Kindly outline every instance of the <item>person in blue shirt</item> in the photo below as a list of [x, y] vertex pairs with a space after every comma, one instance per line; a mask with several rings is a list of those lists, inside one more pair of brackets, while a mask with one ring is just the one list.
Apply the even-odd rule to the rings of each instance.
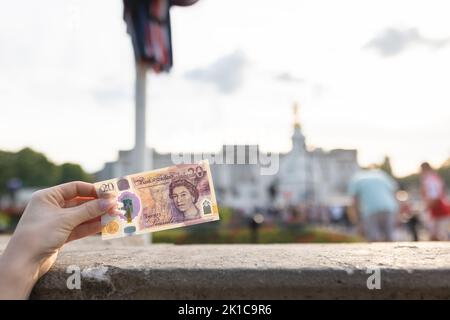
[[395, 180], [382, 170], [374, 169], [368, 169], [357, 172], [351, 180], [349, 187], [349, 192], [353, 199], [353, 204], [358, 214], [358, 219], [364, 235], [368, 241], [392, 241], [395, 227], [396, 217], [398, 210], [398, 204], [395, 196], [398, 186]]

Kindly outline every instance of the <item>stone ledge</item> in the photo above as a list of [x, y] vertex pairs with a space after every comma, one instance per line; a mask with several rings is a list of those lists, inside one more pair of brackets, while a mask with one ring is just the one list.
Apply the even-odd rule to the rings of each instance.
[[[340, 244], [284, 244], [262, 245], [167, 245], [157, 244], [146, 247], [135, 244], [104, 242], [95, 237], [67, 245], [62, 251], [54, 267], [36, 285], [31, 297], [35, 299], [355, 299], [450, 299], [450, 243], [426, 242], [414, 243]], [[65, 284], [69, 275], [66, 271], [69, 265], [78, 265], [82, 271], [81, 290], [69, 290]], [[367, 285], [368, 269], [379, 268], [381, 277], [381, 289], [368, 290]]]

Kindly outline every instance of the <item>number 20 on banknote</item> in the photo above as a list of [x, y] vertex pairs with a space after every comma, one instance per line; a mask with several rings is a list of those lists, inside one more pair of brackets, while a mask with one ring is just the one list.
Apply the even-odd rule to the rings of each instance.
[[196, 164], [182, 164], [95, 183], [96, 190], [99, 197], [109, 196], [116, 198], [119, 205], [119, 212], [104, 214], [101, 219], [102, 225], [102, 239], [109, 239], [175, 228], [219, 220], [219, 214], [208, 160], [203, 160]]

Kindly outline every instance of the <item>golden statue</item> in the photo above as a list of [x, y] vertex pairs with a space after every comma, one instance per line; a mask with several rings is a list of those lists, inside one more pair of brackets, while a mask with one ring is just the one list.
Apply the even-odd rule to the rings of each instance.
[[294, 102], [293, 108], [294, 120], [294, 129], [300, 129], [299, 111], [299, 106], [298, 102]]

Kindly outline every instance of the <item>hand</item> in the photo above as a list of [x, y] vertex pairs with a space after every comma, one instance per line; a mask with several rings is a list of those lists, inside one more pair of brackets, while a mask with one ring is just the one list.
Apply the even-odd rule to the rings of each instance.
[[98, 199], [93, 184], [82, 182], [70, 182], [34, 193], [23, 214], [16, 229], [0, 259], [0, 298], [13, 299], [24, 299], [28, 297], [32, 288], [38, 279], [49, 270], [54, 263], [60, 248], [67, 242], [100, 232], [101, 228], [100, 216], [106, 212], [114, 211], [117, 206], [113, 198]]

